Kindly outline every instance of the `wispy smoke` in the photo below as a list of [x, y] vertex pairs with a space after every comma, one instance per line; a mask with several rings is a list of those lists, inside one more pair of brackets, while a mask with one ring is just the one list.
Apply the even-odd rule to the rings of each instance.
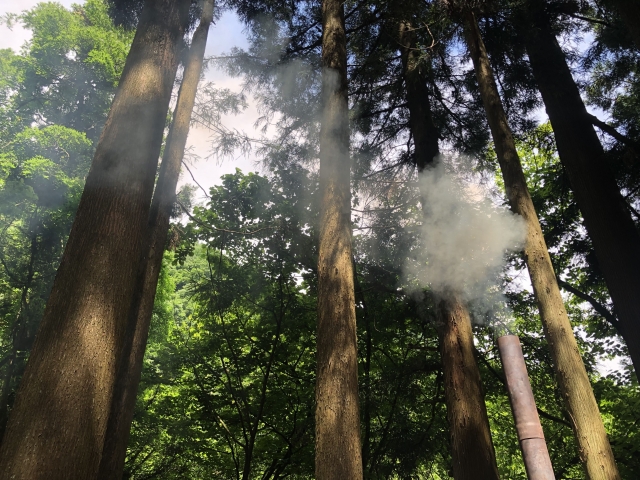
[[498, 276], [504, 270], [506, 253], [520, 250], [524, 243], [526, 228], [523, 219], [506, 209], [495, 206], [476, 184], [465, 185], [457, 174], [448, 172], [441, 161], [437, 166], [422, 173], [419, 178], [423, 209], [422, 223], [419, 227], [419, 244], [411, 253], [404, 266], [405, 280], [416, 289], [430, 287], [434, 294], [441, 295], [454, 291], [469, 303], [477, 319], [487, 315], [504, 315], [505, 300], [498, 286]]

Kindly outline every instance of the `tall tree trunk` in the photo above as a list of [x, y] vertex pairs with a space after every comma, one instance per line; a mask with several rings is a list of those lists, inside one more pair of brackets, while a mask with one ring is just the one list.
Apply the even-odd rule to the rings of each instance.
[[610, 2], [614, 7], [625, 24], [630, 33], [637, 48], [640, 49], [640, 25], [639, 21], [640, 17], [640, 3], [636, 0], [610, 0]]
[[450, 431], [453, 466], [454, 480], [499, 479], [499, 475], [490, 430], [480, 375], [474, 352], [473, 334], [470, 316], [466, 307], [460, 300], [460, 295], [449, 291], [449, 295], [438, 298], [437, 309], [438, 328], [444, 376], [444, 391], [447, 408], [447, 415]]
[[354, 259], [353, 263], [354, 277], [355, 295], [358, 302], [362, 307], [365, 332], [364, 373], [363, 391], [364, 389], [363, 407], [364, 411], [362, 416], [364, 433], [362, 452], [363, 478], [368, 479], [371, 475], [371, 467], [369, 463], [371, 459], [371, 408], [372, 404], [371, 393], [371, 361], [373, 344], [370, 315], [362, 286], [358, 278], [357, 267]]
[[427, 76], [424, 70], [428, 67], [420, 61], [420, 53], [417, 46], [416, 36], [412, 26], [409, 22], [400, 22], [399, 39], [401, 47], [401, 56], [403, 67], [403, 75], [405, 84], [409, 114], [409, 124], [414, 143], [414, 160], [420, 173], [428, 166], [432, 166], [435, 162], [440, 153], [439, 148], [439, 129], [435, 126], [432, 116], [430, 97], [426, 85]]
[[8, 357], [4, 361], [6, 362], [5, 371], [2, 381], [2, 386], [0, 390], [0, 436], [4, 433], [8, 419], [9, 409], [9, 399], [12, 389], [16, 357], [17, 352], [15, 346], [12, 346], [12, 350]]
[[148, 224], [147, 239], [140, 262], [138, 284], [129, 315], [129, 323], [107, 426], [107, 432], [98, 475], [99, 479], [119, 479], [122, 475], [131, 423], [135, 407], [138, 385], [140, 380], [157, 285], [172, 211], [192, 114], [201, 73], [209, 29], [213, 18], [214, 0], [203, 0], [202, 5], [202, 14], [199, 25], [194, 33], [185, 62], [185, 67], [172, 122], [165, 148], [158, 181], [151, 206]]
[[640, 236], [612, 173], [605, 163], [603, 150], [567, 64], [565, 56], [552, 31], [541, 2], [531, 2], [527, 18], [531, 23], [522, 27], [531, 66], [553, 128], [560, 159], [568, 175], [578, 206], [582, 213], [587, 231], [593, 243], [596, 255], [618, 315], [622, 334], [626, 342], [637, 374], [640, 370], [640, 278]]
[[40, 479], [95, 478], [100, 460], [118, 363], [124, 340], [129, 309], [136, 284], [136, 278], [153, 188], [153, 184], [166, 116], [177, 65], [177, 48], [187, 24], [190, 0], [147, 0], [110, 113], [99, 141], [78, 210], [11, 415], [0, 451], [0, 479], [36, 480]]
[[16, 368], [18, 360], [17, 355], [20, 350], [28, 349], [29, 344], [29, 340], [33, 338], [33, 334], [30, 330], [28, 323], [29, 298], [35, 273], [35, 263], [38, 252], [38, 239], [39, 227], [36, 215], [30, 219], [30, 254], [26, 277], [22, 286], [20, 304], [11, 335], [12, 339], [12, 343], [11, 352], [6, 360], [6, 368], [4, 378], [0, 392], [0, 441], [1, 441], [7, 425], [9, 414], [9, 398], [13, 390], [14, 378], [19, 377], [20, 373], [20, 368]]
[[360, 437], [356, 322], [351, 238], [350, 167], [347, 89], [347, 63], [344, 6], [341, 0], [322, 0], [323, 35], [322, 40], [322, 122], [320, 136], [320, 184], [321, 204], [318, 270], [318, 309], [316, 401], [315, 472], [317, 480], [357, 480], [363, 477]]
[[525, 220], [527, 227], [524, 255], [538, 305], [541, 319], [553, 360], [557, 381], [577, 439], [582, 460], [591, 479], [616, 479], [620, 478], [595, 397], [572, 330], [541, 228], [527, 185], [515, 144], [499, 94], [493, 73], [474, 13], [470, 8], [464, 11], [464, 27], [467, 44], [471, 55], [504, 181], [508, 199], [512, 210]]
[[[495, 479], [499, 477], [479, 370], [474, 353], [473, 332], [469, 313], [457, 292], [450, 291], [447, 295], [438, 299], [437, 310], [438, 328], [444, 375], [444, 388], [451, 442], [454, 478], [458, 480]], [[407, 22], [401, 22], [399, 36], [403, 66], [403, 74], [407, 91], [407, 99], [410, 116], [409, 123], [414, 142], [414, 158], [420, 172], [435, 162], [435, 158], [439, 155], [438, 130], [433, 121], [426, 81], [412, 26]], [[425, 198], [428, 192], [421, 192]]]

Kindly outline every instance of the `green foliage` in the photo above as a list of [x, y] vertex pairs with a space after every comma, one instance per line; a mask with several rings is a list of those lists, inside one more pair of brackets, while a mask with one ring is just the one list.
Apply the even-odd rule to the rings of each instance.
[[132, 33], [112, 25], [105, 2], [100, 0], [89, 0], [83, 5], [77, 5], [70, 11], [56, 3], [42, 3], [18, 16], [17, 20], [33, 33], [31, 40], [23, 47], [21, 55], [3, 54], [0, 68], [9, 73], [4, 91], [11, 91], [10, 100], [6, 105], [6, 114], [12, 113], [8, 127], [14, 134], [34, 122], [40, 125], [62, 125], [85, 133], [93, 141], [97, 140], [105, 119], [133, 37]]
[[44, 307], [74, 215], [91, 158], [92, 144], [83, 134], [60, 125], [41, 128], [29, 127], [19, 133], [0, 155], [0, 279], [0, 359], [12, 359], [5, 365], [2, 383], [5, 394], [0, 400], [0, 427], [4, 426], [6, 411], [12, 400], [7, 397], [15, 387], [39, 323]]
[[[290, 185], [292, 171], [282, 171], [270, 178], [238, 172], [223, 177], [222, 185], [212, 188], [209, 205], [196, 208], [189, 224], [181, 228], [183, 237], [175, 263], [163, 266], [176, 286], [173, 295], [168, 295], [164, 281], [155, 302], [157, 311], [173, 311], [168, 340], [149, 345], [126, 469], [131, 478], [145, 478], [161, 471], [163, 478], [189, 477], [238, 478], [313, 478], [313, 392], [315, 380], [315, 259], [308, 215], [312, 195], [305, 194], [308, 174], [299, 169]], [[418, 471], [443, 474], [448, 458], [442, 385], [436, 337], [428, 316], [418, 316], [414, 303], [381, 283], [375, 269], [363, 264], [358, 283], [358, 309], [361, 353], [363, 442], [369, 478], [404, 478]]]
[[[265, 111], [264, 124], [274, 120], [280, 142], [265, 142], [258, 152], [268, 166], [269, 176], [236, 171], [210, 190], [206, 205], [193, 207], [186, 222], [173, 225], [172, 252], [165, 253], [126, 463], [125, 478], [313, 479], [316, 288], [317, 174], [316, 169], [319, 97], [320, 11], [316, 2], [229, 1], [249, 27], [250, 49], [227, 60], [227, 69], [244, 77]], [[441, 9], [430, 8], [430, 3], [346, 2], [354, 169], [354, 229], [363, 459], [367, 479], [450, 479], [451, 463], [438, 343], [428, 294], [409, 293], [402, 279], [402, 264], [418, 242], [415, 226], [419, 216], [406, 101], [397, 42], [397, 22], [411, 12], [436, 123], [445, 149], [483, 157], [480, 167], [496, 166], [474, 78], [461, 45], [459, 26]], [[0, 430], [6, 418], [69, 231], [91, 157], [123, 67], [133, 32], [113, 25], [110, 15], [116, 5], [135, 23], [140, 2], [90, 0], [69, 10], [55, 3], [44, 3], [14, 18], [34, 33], [20, 54], [0, 50]], [[578, 294], [566, 290], [566, 303], [623, 478], [634, 478], [639, 470], [637, 432], [640, 391], [629, 369], [602, 375], [602, 362], [626, 354], [615, 328], [615, 313], [567, 179], [558, 160], [550, 125], [535, 127], [529, 114], [539, 102], [512, 16], [519, 3], [506, 0], [488, 5], [480, 22], [511, 120], [519, 137], [518, 149], [558, 276]], [[571, 40], [579, 33], [593, 32], [593, 47], [581, 60], [587, 98], [610, 116], [612, 124], [632, 139], [638, 140], [637, 50], [621, 32], [615, 12], [602, 1], [580, 2], [580, 14], [602, 20], [589, 26], [562, 12], [554, 26]], [[524, 263], [515, 255], [503, 283], [520, 335], [557, 478], [584, 478], [573, 434], [559, 396], [533, 296], [523, 285]], [[501, 478], [523, 479], [525, 474], [491, 328], [476, 326], [477, 349]], [[607, 137], [608, 167], [613, 169], [631, 209], [636, 209], [640, 180], [632, 149]], [[204, 87], [194, 121], [212, 127], [222, 114], [244, 108], [245, 98]], [[218, 129], [223, 154], [249, 141]], [[187, 187], [178, 198], [188, 210], [192, 198]]]
[[[517, 145], [533, 201], [541, 223], [554, 266], [566, 295], [566, 305], [605, 423], [623, 478], [633, 478], [632, 472], [639, 469], [628, 440], [634, 434], [626, 428], [638, 421], [637, 411], [631, 413], [639, 398], [638, 385], [628, 366], [605, 376], [599, 373], [606, 362], [627, 355], [624, 343], [616, 330], [616, 317], [590, 241], [583, 227], [583, 221], [573, 198], [568, 181], [558, 158], [550, 125], [545, 123], [521, 138]], [[570, 427], [570, 420], [563, 408], [553, 375], [551, 358], [545, 341], [542, 336], [535, 301], [532, 294], [526, 291], [513, 292], [509, 295], [516, 318], [516, 333], [520, 335], [534, 392], [539, 409], [544, 412], [541, 417], [556, 476], [562, 478], [583, 478], [576, 445]], [[480, 350], [487, 360], [484, 380], [492, 382], [494, 386], [487, 389], [487, 401], [493, 432], [499, 435], [494, 437], [503, 478], [521, 478], [520, 463], [500, 462], [507, 454], [516, 459], [519, 455], [511, 420], [503, 409], [509, 405], [501, 385], [499, 359], [489, 332]], [[516, 259], [514, 276], [525, 274], [525, 265], [521, 259]], [[489, 160], [494, 164], [498, 161], [490, 150]], [[566, 284], [582, 295], [578, 296], [567, 289]], [[497, 177], [496, 183], [503, 190], [502, 179]], [[506, 447], [510, 450], [508, 454], [499, 450]], [[509, 440], [503, 436], [508, 432]]]
[[94, 145], [104, 121], [133, 35], [113, 26], [107, 14], [106, 4], [98, 0], [89, 0], [86, 4], [67, 10], [58, 3], [43, 3], [13, 18], [34, 34], [18, 55], [7, 49], [0, 52], [0, 433], [4, 428], [8, 412], [30, 348], [35, 336], [76, 210], [93, 155]]
[[[315, 298], [305, 294], [305, 284], [300, 282], [303, 262], [296, 257], [303, 251], [291, 246], [310, 242], [297, 226], [296, 202], [259, 175], [237, 173], [223, 177], [223, 186], [212, 188], [209, 208], [195, 208], [191, 223], [184, 228], [183, 245], [176, 265], [164, 264], [177, 289], [170, 293], [171, 284], [163, 282], [156, 298], [156, 311], [172, 312], [167, 335], [149, 345], [127, 464], [127, 474], [136, 479], [162, 471], [164, 478], [271, 478], [304, 476], [313, 471], [313, 415]], [[153, 322], [162, 322], [162, 315], [156, 315]]]

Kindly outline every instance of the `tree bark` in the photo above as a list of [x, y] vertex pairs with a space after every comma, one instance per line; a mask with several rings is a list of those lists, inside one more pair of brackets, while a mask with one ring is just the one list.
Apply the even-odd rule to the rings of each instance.
[[178, 182], [198, 86], [200, 78], [209, 29], [213, 18], [214, 0], [203, 0], [202, 5], [202, 14], [199, 25], [194, 33], [185, 63], [185, 67], [172, 122], [165, 148], [157, 184], [151, 207], [146, 235], [147, 239], [140, 263], [138, 285], [129, 315], [129, 323], [107, 426], [107, 431], [98, 475], [98, 479], [119, 479], [122, 475], [131, 423], [133, 416], [146, 347], [159, 275]]
[[187, 24], [190, 0], [147, 0], [110, 113], [99, 141], [79, 207], [11, 415], [0, 451], [0, 479], [36, 480], [41, 479], [94, 478], [97, 472], [103, 445], [111, 399], [115, 383], [118, 357], [122, 350], [130, 304], [133, 297], [137, 272], [167, 110], [177, 66], [177, 47]]
[[527, 227], [524, 255], [538, 305], [543, 327], [553, 360], [556, 376], [565, 406], [569, 414], [584, 465], [591, 479], [616, 479], [620, 478], [595, 397], [572, 330], [541, 228], [527, 185], [515, 144], [499, 94], [487, 52], [473, 11], [467, 8], [464, 13], [464, 26], [466, 41], [473, 61], [482, 99], [486, 112], [511, 209], [525, 220]]
[[318, 311], [316, 399], [315, 472], [317, 480], [357, 480], [363, 477], [360, 436], [356, 323], [351, 237], [350, 170], [348, 108], [347, 95], [347, 63], [344, 6], [340, 0], [322, 0], [323, 35], [322, 40], [322, 120], [320, 136], [320, 184], [321, 204], [318, 269]]
[[358, 278], [357, 267], [354, 258], [353, 262], [355, 294], [357, 302], [362, 306], [365, 332], [364, 372], [364, 378], [363, 421], [364, 436], [362, 450], [363, 478], [367, 479], [371, 477], [371, 466], [369, 465], [371, 458], [371, 408], [372, 404], [371, 395], [371, 361], [373, 345], [371, 325], [370, 317], [364, 292], [361, 284]]
[[[473, 332], [469, 313], [457, 292], [450, 291], [446, 296], [438, 299], [437, 312], [439, 337], [444, 375], [444, 388], [450, 434], [454, 476], [455, 480], [495, 479], [499, 477], [479, 370], [474, 353]], [[407, 101], [410, 114], [409, 124], [414, 141], [414, 157], [419, 173], [434, 163], [439, 153], [438, 130], [433, 121], [425, 77], [412, 26], [407, 22], [401, 22], [399, 36], [403, 66], [403, 74], [407, 92]], [[427, 192], [421, 192], [422, 196], [426, 196]]]
[[403, 74], [407, 97], [407, 103], [409, 111], [409, 124], [414, 143], [414, 160], [420, 173], [428, 166], [433, 165], [440, 153], [439, 148], [439, 132], [433, 121], [430, 98], [426, 85], [425, 65], [420, 62], [420, 56], [413, 28], [409, 22], [400, 22], [399, 40], [401, 47], [401, 56], [403, 67]]
[[4, 434], [9, 414], [9, 399], [12, 389], [12, 381], [14, 377], [14, 367], [16, 360], [16, 351], [15, 346], [12, 345], [12, 351], [6, 361], [5, 373], [4, 373], [2, 381], [2, 387], [0, 390], [0, 435]]
[[576, 200], [584, 219], [585, 226], [590, 237], [619, 319], [623, 337], [626, 342], [637, 374], [640, 369], [640, 278], [640, 236], [614, 178], [605, 162], [603, 149], [591, 123], [578, 89], [567, 65], [565, 56], [552, 31], [545, 13], [535, 1], [528, 12], [528, 23], [522, 29], [533, 73], [544, 102], [554, 133], [561, 162], [568, 175]]
[[460, 300], [460, 295], [451, 291], [449, 296], [439, 298], [437, 306], [438, 329], [440, 338], [444, 377], [444, 391], [447, 408], [447, 415], [450, 431], [453, 466], [454, 480], [499, 479], [494, 448], [492, 442], [480, 374], [474, 352], [473, 334], [468, 310]]

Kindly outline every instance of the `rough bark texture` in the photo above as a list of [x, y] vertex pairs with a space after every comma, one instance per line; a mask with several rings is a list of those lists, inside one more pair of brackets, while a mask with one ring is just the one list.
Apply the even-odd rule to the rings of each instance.
[[175, 201], [176, 190], [200, 77], [208, 34], [213, 15], [214, 0], [205, 0], [199, 25], [194, 33], [185, 63], [185, 67], [172, 122], [165, 148], [157, 184], [150, 211], [146, 243], [140, 263], [138, 285], [130, 312], [129, 323], [107, 427], [105, 442], [98, 475], [98, 479], [118, 479], [122, 477], [129, 433], [135, 406], [138, 386], [141, 375], [156, 291], [171, 214]]
[[347, 61], [343, 3], [339, 0], [322, 0], [323, 35], [322, 40], [322, 85], [323, 107], [320, 137], [320, 179], [321, 207], [318, 270], [318, 322], [317, 343], [316, 432], [315, 472], [317, 480], [350, 480], [363, 479], [360, 438], [356, 322], [351, 239], [350, 202], [350, 168], [347, 88]]
[[101, 455], [110, 404], [116, 377], [117, 360], [122, 348], [152, 194], [154, 178], [171, 91], [177, 66], [177, 46], [183, 34], [190, 1], [148, 0], [145, 7], [113, 104], [98, 145], [76, 216], [43, 318], [16, 400], [0, 451], [0, 479], [36, 480], [41, 479], [95, 478]]
[[640, 236], [632, 220], [630, 213], [611, 172], [605, 162], [603, 149], [591, 123], [578, 89], [572, 77], [563, 52], [550, 28], [545, 12], [540, 8], [541, 4], [533, 2], [528, 13], [529, 24], [523, 30], [531, 66], [553, 128], [560, 159], [569, 178], [577, 204], [580, 209], [619, 319], [622, 334], [626, 342], [637, 374], [640, 370], [640, 268]]
[[447, 417], [451, 434], [451, 442], [453, 473], [455, 480], [499, 479], [494, 448], [492, 442], [480, 374], [474, 354], [473, 335], [469, 313], [460, 300], [460, 296], [452, 292], [449, 296], [439, 299], [437, 307], [437, 312], [444, 376], [444, 391], [447, 408]]
[[618, 471], [587, 373], [579, 352], [573, 331], [568, 317], [536, 212], [530, 196], [516, 147], [498, 91], [485, 46], [482, 39], [474, 13], [470, 9], [464, 12], [465, 36], [472, 59], [506, 188], [507, 195], [511, 208], [525, 220], [527, 227], [524, 255], [534, 290], [546, 338], [552, 355], [557, 381], [578, 442], [582, 460], [591, 479], [620, 479]]
[[[444, 374], [444, 387], [451, 442], [454, 478], [458, 480], [493, 479], [499, 478], [479, 370], [474, 354], [473, 333], [469, 314], [458, 294], [450, 291], [447, 297], [439, 300], [437, 308], [438, 327]], [[410, 126], [414, 142], [414, 158], [420, 172], [433, 163], [439, 154], [438, 131], [433, 121], [424, 72], [412, 27], [408, 22], [402, 22], [399, 37], [410, 119]]]

